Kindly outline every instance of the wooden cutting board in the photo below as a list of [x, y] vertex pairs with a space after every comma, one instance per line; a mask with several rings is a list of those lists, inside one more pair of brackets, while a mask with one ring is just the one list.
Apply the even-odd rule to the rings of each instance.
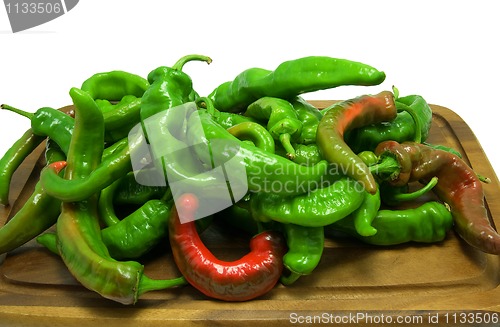
[[[58, 257], [50, 253], [33, 241], [4, 256], [0, 269], [0, 326], [67, 326], [75, 322], [81, 327], [105, 324], [109, 327], [129, 325], [140, 326], [172, 326], [199, 323], [222, 325], [263, 323], [273, 325], [305, 322], [312, 318], [324, 323], [339, 317], [357, 316], [360, 320], [351, 320], [353, 327], [373, 322], [371, 315], [390, 317], [409, 317], [420, 316], [427, 321], [433, 313], [428, 310], [441, 310], [439, 319], [458, 319], [456, 312], [486, 310], [500, 318], [500, 257], [482, 253], [465, 244], [454, 232], [450, 232], [443, 242], [429, 245], [411, 244], [387, 247], [370, 246], [351, 239], [327, 239], [322, 260], [313, 274], [303, 277], [290, 286], [277, 285], [271, 292], [256, 300], [242, 303], [227, 303], [207, 298], [189, 286], [146, 294], [133, 306], [125, 306], [105, 299], [79, 285], [69, 273]], [[490, 178], [493, 182], [484, 185], [485, 199], [493, 224], [500, 227], [500, 184], [478, 141], [466, 123], [455, 112], [441, 106], [433, 105], [433, 123], [428, 142], [453, 147], [462, 153], [465, 160], [479, 173]], [[14, 176], [11, 197], [12, 206], [0, 209], [1, 225], [16, 212], [31, 193], [42, 165], [39, 159], [44, 148], [40, 147], [26, 161]], [[247, 249], [248, 240], [217, 225], [203, 233], [205, 243], [216, 255], [233, 258], [243, 254]], [[145, 258], [146, 274], [153, 278], [168, 278], [180, 275], [174, 265], [168, 244], [158, 250], [158, 255]], [[329, 105], [334, 101], [310, 101], [320, 109]]]

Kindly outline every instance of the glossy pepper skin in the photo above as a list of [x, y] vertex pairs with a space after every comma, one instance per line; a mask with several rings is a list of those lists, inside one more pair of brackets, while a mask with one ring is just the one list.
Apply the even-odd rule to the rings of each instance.
[[113, 104], [106, 100], [95, 101], [102, 110], [105, 123], [105, 142], [112, 143], [127, 137], [131, 129], [140, 122], [140, 114], [142, 99], [132, 95], [125, 95], [118, 103]]
[[393, 120], [397, 114], [393, 94], [388, 91], [384, 91], [374, 96], [368, 95], [362, 96], [335, 104], [325, 110], [323, 117], [318, 125], [317, 134], [317, 143], [321, 154], [329, 163], [340, 166], [345, 174], [361, 182], [367, 191], [372, 194], [376, 193], [377, 187], [375, 180], [368, 167], [353, 151], [344, 141], [344, 134], [352, 129], [378, 122], [389, 121]]
[[[213, 162], [225, 162], [232, 158], [240, 163], [246, 169], [249, 192], [256, 192], [273, 193], [283, 195], [303, 194], [316, 187], [328, 177], [328, 165], [325, 160], [321, 161], [313, 166], [303, 166], [295, 163], [279, 155], [267, 152], [238, 140], [225, 129], [214, 121], [209, 113], [205, 109], [200, 109], [196, 111], [197, 118], [194, 113], [188, 120], [188, 140], [190, 144], [198, 144], [211, 145], [214, 140], [229, 140], [229, 146], [220, 151], [213, 151], [213, 155], [209, 155], [198, 147], [194, 149], [201, 162], [209, 165]], [[193, 121], [202, 122], [194, 125]], [[209, 181], [202, 185], [209, 186]]]
[[212, 62], [211, 58], [201, 55], [188, 55], [181, 58], [171, 67], [162, 66], [155, 69], [148, 74], [148, 80], [151, 85], [146, 91], [142, 97], [141, 113], [140, 114], [142, 121], [164, 110], [183, 104], [187, 102], [196, 100], [193, 96], [194, 92], [191, 77], [182, 71], [183, 66], [188, 62], [195, 60], [198, 61], [203, 61], [209, 64]]
[[324, 241], [325, 235], [323, 226], [317, 227], [307, 227], [294, 224], [283, 224], [282, 228], [287, 244], [288, 249], [283, 258], [283, 263], [288, 273], [284, 272], [280, 280], [284, 285], [291, 285], [302, 276], [311, 274], [318, 265], [321, 259], [324, 247]]
[[[29, 198], [16, 214], [10, 218], [6, 224], [0, 228], [0, 253], [5, 253], [15, 249], [29, 241], [56, 223], [57, 219], [61, 210], [61, 201], [48, 196], [38, 181], [33, 192]], [[55, 147], [50, 138], [47, 142], [46, 157], [47, 164], [52, 164], [65, 159], [64, 155], [56, 145]], [[65, 164], [56, 164], [54, 168], [58, 174], [64, 168]]]
[[179, 215], [185, 215], [192, 218], [198, 206], [196, 197], [191, 194], [185, 194], [177, 199], [169, 220], [169, 237], [174, 259], [178, 268], [190, 284], [204, 294], [209, 297], [225, 301], [246, 301], [260, 297], [272, 290], [280, 278], [283, 268], [282, 258], [286, 250], [286, 244], [281, 234], [274, 232], [263, 232], [253, 237], [250, 242], [250, 252], [241, 258], [230, 262], [217, 259], [205, 246], [199, 236], [194, 221], [180, 223]]
[[270, 132], [266, 128], [259, 124], [254, 122], [243, 122], [227, 128], [228, 132], [242, 141], [248, 140], [249, 141], [258, 148], [262, 149], [264, 151], [271, 153], [275, 153], [275, 144], [274, 139]]
[[[184, 278], [163, 281], [150, 279], [143, 275], [144, 267], [136, 261], [117, 261], [111, 257], [101, 237], [97, 209], [97, 195], [93, 195], [86, 200], [63, 203], [61, 213], [57, 221], [57, 246], [62, 259], [73, 276], [85, 287], [96, 292], [106, 298], [125, 304], [133, 304], [141, 294], [150, 290], [165, 288], [184, 284]], [[71, 88], [70, 93], [76, 108], [75, 127], [67, 159], [67, 166], [64, 177], [69, 180], [78, 180], [86, 177], [99, 165], [102, 155], [104, 141], [104, 122], [102, 114], [90, 95], [76, 88]]]
[[441, 200], [449, 205], [453, 217], [455, 229], [462, 239], [472, 246], [486, 253], [495, 254], [500, 254], [500, 236], [495, 230], [490, 223], [484, 201], [483, 189], [479, 178], [469, 165], [459, 157], [449, 152], [433, 148], [419, 143], [407, 142], [400, 143], [393, 141], [386, 141], [379, 144], [375, 150], [375, 154], [391, 153], [396, 155], [401, 165], [410, 168], [395, 178], [398, 183], [417, 181], [429, 182], [433, 177], [437, 177], [438, 181], [433, 190]]
[[385, 79], [385, 73], [365, 64], [348, 60], [321, 56], [310, 56], [283, 62], [273, 71], [260, 68], [251, 68], [242, 72], [231, 81], [223, 83], [213, 90], [209, 96], [214, 101], [214, 105], [221, 111], [242, 112], [253, 102], [265, 96], [287, 99], [291, 99], [303, 93], [332, 88], [344, 85], [362, 85], [367, 86], [381, 84]]
[[283, 223], [291, 223], [302, 226], [315, 227], [319, 227], [331, 224], [345, 217], [350, 214], [359, 207], [364, 199], [364, 191], [360, 184], [348, 177], [342, 177], [328, 185], [319, 187], [307, 193], [294, 196], [286, 195], [259, 193], [252, 194], [250, 198], [250, 211], [254, 219], [265, 222], [271, 221], [275, 221]]
[[298, 138], [297, 143], [302, 144], [316, 144], [316, 139], [317, 127], [323, 115], [321, 114], [320, 110], [309, 103], [304, 99], [300, 97], [296, 97], [291, 103], [295, 110], [297, 114], [298, 118], [302, 123], [302, 129]]
[[124, 71], [118, 70], [99, 73], [93, 75], [82, 83], [81, 89], [90, 94], [93, 99], [102, 99], [110, 101], [120, 101], [125, 95], [132, 95], [140, 98], [142, 96], [149, 86], [148, 80], [138, 75]]
[[266, 125], [267, 130], [270, 132], [274, 139], [280, 142], [283, 147], [287, 152], [287, 157], [292, 159], [295, 155], [295, 150], [292, 145], [291, 142], [298, 139], [302, 130], [302, 123], [299, 119], [298, 114], [290, 102], [279, 98], [269, 97], [262, 97], [249, 105], [244, 114], [246, 116], [251, 117]]
[[73, 132], [74, 120], [71, 116], [64, 112], [53, 108], [47, 107], [40, 108], [34, 113], [29, 113], [9, 105], [3, 104], [1, 109], [6, 109], [28, 118], [31, 123], [31, 129], [34, 134], [40, 136], [49, 137], [58, 144], [62, 151], [67, 154], [72, 133]]
[[377, 229], [377, 233], [371, 236], [364, 236], [359, 234], [354, 227], [354, 222], [351, 216], [324, 228], [331, 231], [336, 230], [341, 231], [355, 237], [368, 244], [389, 246], [413, 241], [427, 243], [442, 241], [453, 225], [453, 219], [451, 214], [447, 207], [439, 202], [431, 201], [423, 204], [415, 208], [395, 210], [391, 210], [385, 209], [378, 211], [376, 216], [373, 220], [372, 225]]
[[14, 173], [24, 160], [41, 144], [44, 139], [44, 137], [36, 135], [33, 133], [32, 129], [28, 129], [7, 151], [0, 159], [0, 204], [5, 206], [9, 204], [9, 198], [11, 181]]

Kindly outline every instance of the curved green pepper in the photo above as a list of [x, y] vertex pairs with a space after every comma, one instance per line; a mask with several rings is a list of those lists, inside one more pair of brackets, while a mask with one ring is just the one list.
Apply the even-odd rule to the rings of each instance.
[[216, 107], [221, 111], [240, 112], [245, 110], [251, 103], [264, 96], [268, 96], [286, 99], [291, 99], [301, 94], [346, 85], [362, 85], [367, 86], [381, 84], [385, 79], [385, 73], [363, 63], [342, 59], [320, 56], [309, 56], [283, 62], [273, 71], [260, 68], [251, 68], [242, 72], [231, 81], [223, 83], [213, 90], [209, 96], [213, 100]]
[[142, 97], [141, 113], [140, 114], [142, 121], [164, 110], [195, 100], [193, 97], [193, 87], [191, 77], [181, 70], [186, 63], [194, 60], [199, 61], [204, 61], [210, 64], [212, 60], [209, 57], [200, 55], [188, 55], [181, 58], [171, 67], [162, 66], [155, 69], [148, 74], [148, 80], [151, 85], [146, 91]]
[[287, 195], [281, 195], [276, 193], [268, 194], [262, 192], [251, 194], [250, 201], [250, 211], [253, 218], [260, 221], [267, 222], [272, 220], [283, 223], [291, 223], [302, 226], [318, 227], [328, 225], [345, 217], [353, 212], [360, 206], [364, 199], [364, 189], [359, 183], [352, 179], [347, 177], [341, 177], [329, 185], [319, 187], [305, 194], [293, 196]]
[[295, 109], [297, 113], [298, 118], [302, 123], [302, 129], [299, 137], [297, 142], [303, 144], [314, 144], [316, 140], [317, 127], [322, 117], [320, 110], [309, 103], [301, 97], [296, 97], [291, 103]]
[[94, 100], [99, 99], [103, 99], [111, 101], [118, 101], [127, 95], [133, 95], [137, 97], [141, 97], [149, 86], [149, 82], [144, 77], [124, 71], [116, 70], [114, 71], [98, 73], [93, 75], [82, 83], [81, 90], [89, 93]]
[[428, 243], [441, 241], [445, 238], [448, 231], [452, 228], [453, 220], [451, 213], [446, 206], [438, 202], [431, 201], [423, 204], [416, 208], [400, 210], [380, 210], [371, 224], [377, 229], [377, 233], [372, 236], [361, 236], [355, 230], [352, 217], [348, 217], [324, 228], [326, 230], [344, 232], [357, 238], [366, 243], [377, 245], [394, 245], [413, 241]]
[[312, 227], [304, 226], [293, 224], [283, 224], [282, 229], [287, 243], [288, 249], [287, 253], [283, 256], [283, 263], [289, 273], [281, 276], [280, 281], [285, 285], [289, 285], [293, 283], [302, 276], [311, 274], [318, 265], [322, 257], [324, 246], [324, 226]]
[[267, 130], [270, 132], [274, 139], [280, 141], [283, 147], [287, 152], [287, 157], [294, 159], [295, 151], [290, 142], [297, 140], [300, 135], [302, 128], [302, 122], [300, 121], [296, 111], [290, 102], [282, 99], [271, 97], [262, 97], [249, 105], [243, 115], [254, 118], [259, 121], [267, 123]]

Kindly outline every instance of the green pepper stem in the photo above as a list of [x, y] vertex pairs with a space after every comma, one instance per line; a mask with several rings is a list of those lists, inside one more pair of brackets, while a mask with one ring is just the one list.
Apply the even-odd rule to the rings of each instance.
[[280, 142], [287, 153], [286, 156], [291, 160], [293, 160], [295, 158], [296, 154], [295, 150], [291, 143], [291, 137], [289, 133], [282, 133], [284, 134], [280, 134], [279, 138]]
[[175, 70], [182, 70], [184, 65], [188, 62], [193, 60], [200, 61], [205, 61], [208, 65], [212, 62], [211, 58], [207, 56], [194, 54], [190, 54], [192, 55], [187, 55], [181, 58], [176, 62], [172, 68]]
[[423, 195], [429, 191], [438, 183], [438, 179], [437, 177], [433, 177], [425, 186], [416, 191], [408, 193], [402, 193], [394, 194], [391, 196], [391, 200], [398, 202], [409, 201], [413, 200]]
[[6, 104], [2, 104], [0, 107], [2, 109], [8, 110], [12, 112], [14, 112], [31, 120], [33, 118], [34, 114], [22, 110], [11, 106]]
[[177, 278], [160, 280], [155, 280], [148, 277], [142, 274], [138, 287], [137, 294], [138, 297], [145, 293], [150, 291], [161, 290], [179, 286], [187, 285], [186, 279], [182, 276]]
[[399, 172], [401, 167], [400, 166], [398, 162], [394, 157], [390, 156], [384, 156], [378, 163], [373, 165], [369, 166], [368, 167], [371, 173], [375, 175], [388, 175], [393, 176], [394, 173], [398, 173]]

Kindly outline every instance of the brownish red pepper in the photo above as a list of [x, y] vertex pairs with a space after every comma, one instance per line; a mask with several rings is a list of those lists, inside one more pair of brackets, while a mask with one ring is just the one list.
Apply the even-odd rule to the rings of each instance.
[[483, 190], [480, 179], [470, 166], [458, 156], [452, 153], [422, 144], [411, 142], [400, 143], [393, 141], [386, 141], [379, 144], [375, 150], [376, 155], [393, 154], [404, 168], [393, 182], [398, 185], [415, 181], [429, 182], [431, 178], [438, 177], [438, 181], [433, 190], [440, 199], [449, 205], [454, 221], [454, 227], [457, 233], [470, 245], [484, 252], [500, 255], [500, 237], [491, 224], [488, 217], [488, 212], [485, 206]]
[[250, 252], [236, 261], [228, 262], [217, 259], [203, 243], [198, 234], [194, 220], [181, 224], [179, 216], [183, 216], [187, 220], [193, 217], [198, 207], [198, 199], [192, 194], [185, 194], [176, 200], [176, 205], [172, 208], [169, 220], [169, 238], [175, 262], [180, 271], [189, 283], [204, 294], [210, 297], [226, 301], [244, 301], [256, 298], [270, 291], [278, 281], [283, 269], [283, 257], [286, 252], [286, 243], [280, 233], [268, 231], [262, 232], [253, 237], [250, 242]]
[[396, 118], [397, 112], [394, 100], [394, 95], [387, 90], [375, 95], [366, 95], [334, 104], [330, 107], [323, 110], [323, 116], [318, 125], [316, 139], [320, 153], [327, 161], [338, 166], [341, 171], [347, 175], [361, 182], [369, 194], [375, 194], [377, 190], [377, 185], [373, 176], [368, 167], [351, 149], [344, 140], [344, 135], [352, 129], [372, 124], [378, 122], [390, 121]]

